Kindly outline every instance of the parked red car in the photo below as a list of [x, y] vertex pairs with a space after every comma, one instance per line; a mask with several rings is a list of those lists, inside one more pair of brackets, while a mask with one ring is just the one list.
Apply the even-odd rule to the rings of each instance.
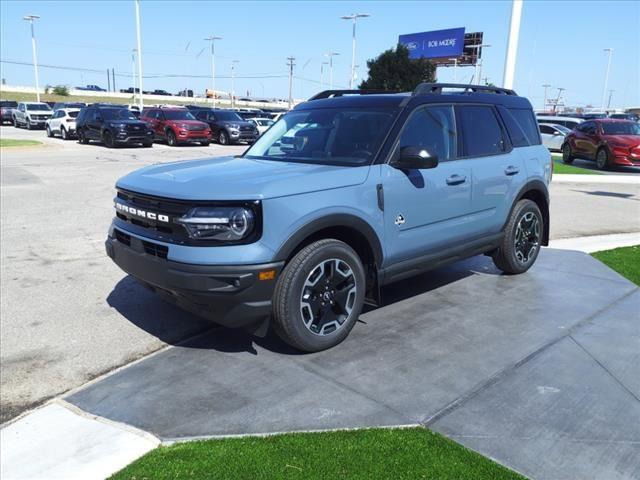
[[154, 140], [165, 140], [169, 146], [175, 146], [184, 143], [199, 143], [204, 146], [208, 146], [212, 138], [211, 130], [208, 124], [197, 120], [186, 108], [150, 108], [143, 110], [139, 120], [147, 122], [154, 131]]
[[603, 170], [615, 165], [622, 166], [640, 166], [640, 124], [630, 121], [605, 118], [586, 121], [576, 126], [565, 138], [562, 148], [563, 162], [569, 164], [576, 158], [595, 160], [598, 168]]

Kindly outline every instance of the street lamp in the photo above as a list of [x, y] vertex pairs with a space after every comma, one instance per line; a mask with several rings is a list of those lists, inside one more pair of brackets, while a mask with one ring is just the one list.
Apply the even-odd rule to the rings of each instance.
[[223, 38], [215, 35], [211, 35], [203, 40], [211, 42], [211, 54], [212, 76], [212, 104], [215, 109], [216, 98], [215, 87], [215, 49], [214, 45], [216, 40], [220, 40]]
[[132, 62], [132, 70], [133, 90], [133, 96], [134, 102], [135, 104], [136, 94], [136, 74], [135, 61], [137, 49], [132, 49], [132, 54], [131, 58]]
[[549, 84], [545, 84], [541, 86], [544, 88], [543, 113], [544, 112], [546, 112], [547, 100], [547, 89], [551, 87], [551, 85]]
[[355, 62], [356, 40], [356, 23], [358, 18], [365, 18], [371, 16], [368, 14], [356, 13], [354, 14], [348, 15], [340, 17], [341, 19], [348, 20], [352, 20], [352, 53], [351, 72], [349, 85], [352, 90], [354, 85], [355, 71]]
[[602, 51], [608, 52], [608, 58], [603, 89], [601, 105], [601, 111], [604, 112], [605, 108], [605, 102], [606, 94], [608, 86], [608, 81], [612, 55], [613, 49], [611, 48], [607, 48]]
[[237, 60], [232, 60], [231, 69], [231, 105], [233, 109], [235, 105], [235, 65], [240, 62]]
[[325, 65], [329, 65], [329, 62], [321, 62], [320, 71], [320, 90], [322, 91], [324, 87], [324, 67]]
[[458, 59], [457, 57], [455, 58], [449, 58], [449, 61], [453, 61], [454, 63], [454, 82], [457, 82], [457, 69]]
[[23, 20], [29, 21], [31, 30], [32, 46], [33, 60], [34, 66], [35, 82], [36, 96], [37, 102], [40, 102], [39, 81], [37, 61], [36, 42], [34, 32], [34, 21], [41, 17], [37, 15], [28, 15], [23, 17]]
[[481, 48], [487, 48], [492, 46], [489, 44], [481, 44], [479, 45], [473, 45], [468, 48], [474, 48], [478, 51], [476, 53], [476, 57], [475, 74], [474, 72], [475, 80], [477, 85], [480, 85], [481, 60]]
[[140, 26], [140, 4], [139, 0], [135, 0], [136, 24], [137, 49], [138, 67], [138, 77], [139, 99], [139, 107], [141, 113], [143, 110], [143, 97], [142, 62], [141, 35]]
[[340, 53], [330, 51], [324, 55], [329, 58], [329, 89], [332, 90], [333, 88], [333, 57], [341, 54], [338, 54]]

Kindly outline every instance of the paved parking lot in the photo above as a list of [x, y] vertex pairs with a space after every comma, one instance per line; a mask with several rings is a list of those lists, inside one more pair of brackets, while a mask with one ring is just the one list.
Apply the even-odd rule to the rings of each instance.
[[[113, 184], [118, 177], [136, 168], [153, 163], [241, 153], [245, 146], [222, 147], [218, 145], [173, 148], [156, 144], [152, 149], [134, 148], [107, 149], [97, 144], [89, 146], [47, 138], [43, 131], [27, 131], [6, 126], [0, 128], [2, 138], [25, 138], [43, 140], [47, 145], [40, 148], [2, 150], [1, 159], [1, 276], [1, 302], [0, 354], [3, 367], [0, 376], [0, 391], [3, 421], [48, 398], [79, 386], [101, 374], [161, 348], [211, 328], [210, 324], [164, 303], [129, 279], [104, 254], [103, 240], [112, 215]], [[640, 187], [636, 185], [610, 185], [552, 184], [552, 238], [636, 231], [640, 211]]]

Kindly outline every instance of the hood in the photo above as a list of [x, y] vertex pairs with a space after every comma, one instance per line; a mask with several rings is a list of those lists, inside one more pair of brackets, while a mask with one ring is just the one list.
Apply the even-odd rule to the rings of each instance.
[[208, 128], [210, 126], [205, 122], [204, 122], [197, 120], [192, 120], [187, 119], [183, 120], [168, 120], [167, 123], [170, 123], [176, 125], [182, 124], [189, 125], [194, 125]]
[[150, 166], [136, 171], [118, 180], [117, 187], [145, 194], [176, 199], [193, 200], [248, 200], [280, 197], [357, 185], [365, 181], [369, 170], [369, 166], [349, 167], [318, 165], [228, 157], [210, 159], [178, 162]]
[[635, 145], [640, 145], [640, 135], [603, 135], [603, 138], [608, 142], [613, 144], [624, 145], [630, 147], [637, 146]]
[[148, 124], [142, 120], [135, 119], [115, 119], [111, 120], [106, 120], [105, 123], [112, 124], [117, 124], [134, 125], [147, 126]]
[[225, 121], [221, 121], [218, 123], [225, 125], [238, 125], [242, 127], [245, 126], [254, 127], [256, 126], [252, 123], [244, 120], [223, 120]]
[[51, 115], [54, 113], [50, 110], [28, 110], [24, 113], [30, 114], [47, 115]]

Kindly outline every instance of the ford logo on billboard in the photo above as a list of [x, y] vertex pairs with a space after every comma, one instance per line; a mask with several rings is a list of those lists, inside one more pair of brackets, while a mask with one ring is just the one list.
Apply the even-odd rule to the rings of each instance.
[[405, 45], [409, 52], [409, 57], [413, 59], [426, 58], [438, 58], [458, 56], [463, 53], [464, 45], [465, 28], [450, 29], [418, 33], [402, 35], [399, 36], [399, 43]]

